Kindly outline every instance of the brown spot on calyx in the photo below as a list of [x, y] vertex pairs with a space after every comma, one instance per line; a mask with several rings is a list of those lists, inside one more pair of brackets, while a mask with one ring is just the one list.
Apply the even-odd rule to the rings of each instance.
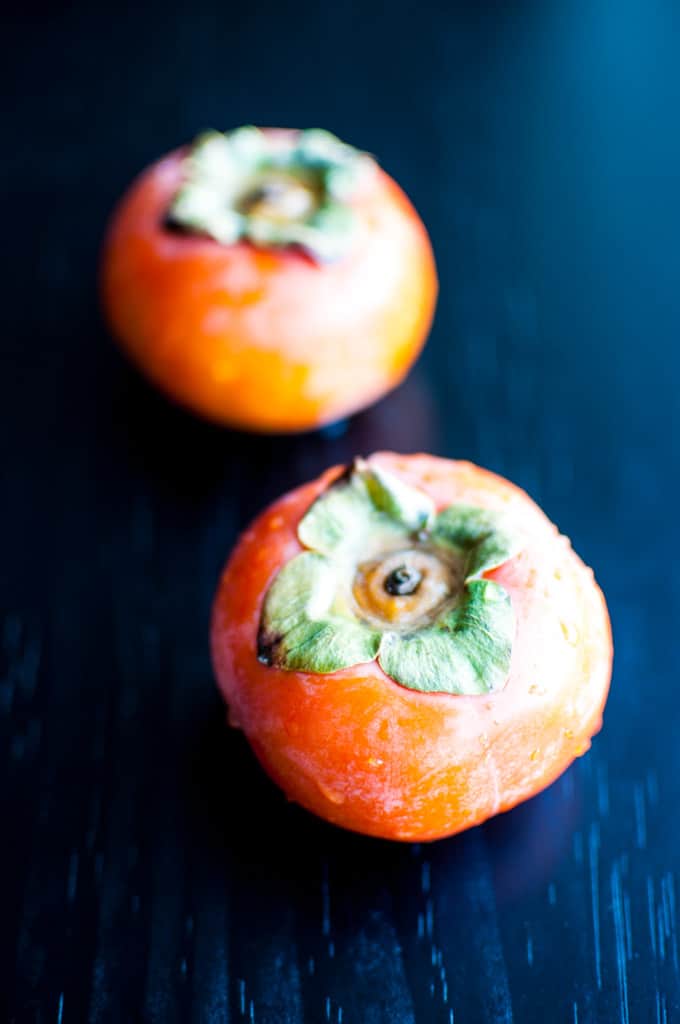
[[343, 467], [341, 471], [331, 482], [329, 487], [351, 483], [355, 475], [363, 472], [370, 468], [370, 464], [367, 459], [360, 455], [357, 455], [347, 464]]
[[186, 225], [181, 223], [173, 216], [171, 212], [166, 211], [160, 219], [159, 227], [170, 234], [178, 236], [188, 236], [193, 233], [192, 229]]
[[257, 644], [257, 655], [258, 661], [265, 665], [270, 666], [274, 665], [276, 661], [276, 652], [278, 647], [281, 642], [281, 636], [267, 634], [263, 629], [258, 633]]
[[330, 486], [335, 486], [351, 482], [355, 467], [355, 462], [349, 462], [342, 470], [337, 477], [332, 480]]

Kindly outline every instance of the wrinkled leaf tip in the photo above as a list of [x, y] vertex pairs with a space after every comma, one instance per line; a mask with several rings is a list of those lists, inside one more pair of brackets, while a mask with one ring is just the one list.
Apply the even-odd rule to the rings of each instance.
[[427, 494], [404, 481], [396, 474], [364, 459], [356, 459], [354, 464], [355, 470], [362, 481], [374, 506], [381, 512], [387, 515], [410, 532], [417, 532], [426, 528], [434, 521], [435, 511], [434, 504]]

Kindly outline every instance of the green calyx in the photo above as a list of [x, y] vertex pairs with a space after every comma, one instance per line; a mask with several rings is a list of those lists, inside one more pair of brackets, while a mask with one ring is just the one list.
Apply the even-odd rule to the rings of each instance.
[[224, 245], [246, 240], [259, 247], [298, 247], [319, 262], [338, 260], [349, 250], [356, 227], [356, 215], [348, 203], [361, 180], [376, 168], [372, 159], [323, 130], [314, 129], [291, 133], [268, 133], [250, 125], [227, 133], [211, 131], [196, 138], [184, 162], [184, 181], [171, 203], [167, 216], [168, 225], [182, 230], [203, 234]]
[[377, 659], [384, 672], [403, 687], [424, 692], [476, 695], [498, 690], [505, 684], [509, 670], [515, 624], [509, 593], [499, 584], [482, 576], [520, 551], [521, 539], [497, 512], [464, 505], [452, 505], [437, 514], [431, 498], [375, 465], [359, 459], [311, 505], [298, 526], [298, 539], [306, 549], [283, 566], [265, 596], [258, 638], [259, 660], [279, 668], [325, 674]]

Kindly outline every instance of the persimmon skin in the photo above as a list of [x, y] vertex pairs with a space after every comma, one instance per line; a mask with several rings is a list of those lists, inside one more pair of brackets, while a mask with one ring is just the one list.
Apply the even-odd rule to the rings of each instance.
[[379, 167], [352, 199], [359, 225], [351, 250], [339, 261], [322, 265], [294, 249], [257, 248], [243, 242], [228, 247], [208, 238], [174, 231], [164, 225], [167, 210], [182, 180], [182, 151], [175, 151], [151, 166], [135, 181], [113, 215], [104, 246], [101, 277], [103, 307], [113, 333], [139, 369], [168, 396], [202, 416], [225, 425], [257, 432], [295, 432], [319, 427], [373, 403], [401, 382], [422, 348], [432, 320], [438, 288], [434, 259], [428, 235], [414, 208], [396, 183]]
[[613, 645], [605, 600], [590, 571], [539, 508], [524, 492], [504, 479], [474, 465], [423, 455], [403, 456], [379, 452], [372, 460], [430, 494], [439, 509], [456, 502], [510, 511], [526, 531], [528, 542], [520, 554], [489, 574], [509, 591], [518, 624], [508, 680], [503, 690], [482, 697], [413, 692], [393, 682], [375, 661], [327, 675], [284, 671], [257, 661], [257, 634], [263, 597], [280, 567], [301, 550], [295, 531], [302, 514], [340, 471], [337, 467], [278, 500], [243, 533], [220, 580], [213, 611], [211, 637], [213, 662], [219, 686], [230, 709], [230, 722], [243, 730], [264, 768], [290, 798], [336, 825], [373, 836], [408, 841], [432, 840], [466, 830], [540, 792], [590, 747], [590, 738], [600, 729], [611, 676]]

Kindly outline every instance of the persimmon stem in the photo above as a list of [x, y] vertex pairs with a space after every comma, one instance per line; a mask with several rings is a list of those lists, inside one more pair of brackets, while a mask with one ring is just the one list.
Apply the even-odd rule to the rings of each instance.
[[389, 595], [396, 596], [410, 596], [416, 592], [422, 581], [422, 573], [415, 568], [404, 565], [400, 565], [387, 575], [384, 581], [384, 588]]
[[317, 204], [317, 198], [312, 188], [305, 182], [297, 179], [292, 174], [287, 176], [269, 174], [262, 177], [246, 194], [237, 205], [245, 215], [263, 217], [281, 224], [308, 216]]
[[442, 557], [439, 552], [420, 547], [384, 552], [375, 560], [363, 562], [357, 568], [352, 588], [361, 618], [377, 627], [388, 627], [393, 630], [411, 630], [429, 625], [446, 601], [454, 599], [462, 586], [456, 560]]

